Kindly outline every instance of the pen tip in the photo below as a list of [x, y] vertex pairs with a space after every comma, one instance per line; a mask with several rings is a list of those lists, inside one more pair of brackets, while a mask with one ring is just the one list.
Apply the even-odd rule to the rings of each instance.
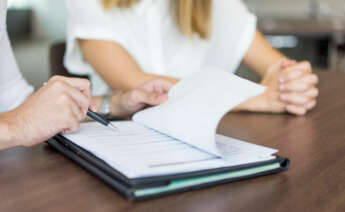
[[111, 123], [110, 122], [108, 126], [114, 130], [117, 131], [119, 129]]

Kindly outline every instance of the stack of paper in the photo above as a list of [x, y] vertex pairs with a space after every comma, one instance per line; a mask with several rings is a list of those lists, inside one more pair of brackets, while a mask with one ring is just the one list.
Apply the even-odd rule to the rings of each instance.
[[169, 100], [162, 105], [145, 110], [135, 114], [133, 121], [119, 122], [112, 123], [120, 129], [116, 132], [108, 129], [96, 123], [86, 123], [81, 125], [81, 129], [76, 134], [65, 135], [68, 139], [92, 153], [130, 178], [171, 174], [231, 166], [266, 160], [274, 158], [273, 154], [277, 152], [276, 150], [251, 144], [220, 135], [216, 135], [217, 126], [222, 117], [234, 107], [248, 99], [265, 91], [263, 87], [223, 71], [213, 68], [209, 68], [180, 82], [169, 92]]

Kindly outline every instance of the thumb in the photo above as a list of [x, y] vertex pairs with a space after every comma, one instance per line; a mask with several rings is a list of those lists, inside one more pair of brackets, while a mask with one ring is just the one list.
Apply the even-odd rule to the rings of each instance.
[[285, 59], [282, 66], [284, 66], [281, 68], [285, 69], [289, 67], [293, 66], [297, 64], [297, 61], [288, 59]]
[[284, 66], [290, 65], [290, 61], [288, 59], [284, 58], [280, 60], [279, 60], [277, 64], [276, 64], [279, 69], [283, 69], [286, 67]]

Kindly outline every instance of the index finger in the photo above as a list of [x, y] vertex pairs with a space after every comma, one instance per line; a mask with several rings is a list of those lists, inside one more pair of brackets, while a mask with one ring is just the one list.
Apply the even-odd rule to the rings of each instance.
[[309, 62], [302, 62], [295, 65], [289, 67], [283, 70], [283, 71], [281, 74], [280, 81], [283, 82], [293, 80], [302, 77], [303, 75], [312, 73], [312, 68]]
[[60, 76], [53, 76], [50, 81], [59, 81], [59, 80], [63, 82], [76, 89], [77, 89], [83, 93], [89, 98], [91, 99], [90, 81], [86, 79], [78, 78], [71, 78]]

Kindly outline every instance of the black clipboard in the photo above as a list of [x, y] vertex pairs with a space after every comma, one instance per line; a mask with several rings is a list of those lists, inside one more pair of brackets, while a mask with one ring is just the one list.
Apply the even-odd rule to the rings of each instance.
[[[118, 191], [127, 198], [134, 201], [149, 199], [186, 191], [199, 189], [222, 184], [243, 180], [255, 177], [277, 173], [288, 169], [290, 165], [289, 158], [279, 157], [275, 159], [261, 162], [242, 165], [199, 171], [195, 171], [187, 173], [159, 176], [139, 178], [130, 179], [128, 178], [120, 172], [116, 170], [91, 153], [70, 141], [62, 135], [58, 135], [47, 141], [48, 144], [87, 170]], [[276, 164], [279, 163], [279, 167], [266, 171], [244, 176], [219, 180], [192, 186], [188, 186], [170, 191], [150, 195], [140, 196], [135, 195], [135, 191], [139, 189], [147, 189], [160, 187], [169, 185], [172, 182], [177, 180], [190, 179], [206, 176], [211, 176], [229, 172], [243, 170], [271, 164]]]

